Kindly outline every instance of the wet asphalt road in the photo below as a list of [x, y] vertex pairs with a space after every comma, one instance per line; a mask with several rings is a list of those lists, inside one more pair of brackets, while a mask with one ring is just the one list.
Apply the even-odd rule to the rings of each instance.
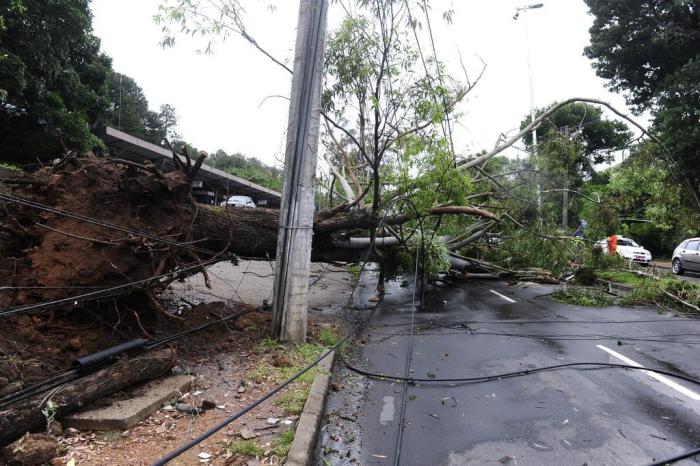
[[[380, 304], [351, 359], [356, 366], [388, 376], [386, 380], [371, 380], [341, 368], [334, 377], [342, 389], [330, 394], [318, 452], [318, 464], [393, 465], [397, 452], [398, 431], [404, 411], [399, 465], [515, 464], [520, 465], [643, 465], [700, 446], [700, 386], [670, 378], [660, 381], [641, 371], [616, 369], [558, 370], [487, 382], [463, 384], [417, 383], [406, 387], [404, 404], [404, 383], [392, 381], [391, 376], [404, 376], [409, 346], [412, 288], [394, 286]], [[427, 289], [422, 310], [416, 313], [409, 376], [432, 379], [480, 376], [572, 362], [635, 363], [700, 378], [700, 321], [661, 315], [649, 309], [610, 308], [585, 308], [555, 303], [547, 295], [553, 288], [537, 285], [510, 287], [499, 281], [482, 281]], [[360, 300], [367, 298], [371, 287], [365, 288]], [[677, 464], [697, 464], [698, 458]]]

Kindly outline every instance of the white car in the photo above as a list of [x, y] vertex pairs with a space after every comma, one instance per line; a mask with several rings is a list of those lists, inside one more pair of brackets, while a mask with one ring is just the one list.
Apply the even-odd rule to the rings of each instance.
[[235, 195], [230, 197], [224, 201], [219, 204], [222, 206], [227, 206], [247, 208], [256, 208], [256, 205], [252, 198], [248, 196], [239, 195]]
[[[632, 239], [624, 237], [621, 235], [617, 235], [617, 254], [627, 260], [642, 264], [643, 265], [649, 265], [652, 259], [651, 252], [641, 246]], [[599, 246], [607, 255], [608, 249], [608, 244], [606, 239], [597, 242], [596, 245]]]

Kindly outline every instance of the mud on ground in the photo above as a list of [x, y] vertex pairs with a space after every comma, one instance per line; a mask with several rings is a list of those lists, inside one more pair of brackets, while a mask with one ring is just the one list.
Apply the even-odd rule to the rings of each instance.
[[[180, 401], [198, 407], [204, 400], [213, 402], [216, 408], [199, 415], [187, 415], [170, 408], [161, 409], [126, 432], [76, 432], [67, 429], [59, 439], [67, 453], [53, 462], [60, 466], [73, 457], [78, 465], [148, 465], [164, 454], [213, 426], [259, 397], [279, 382], [275, 374], [293, 371], [281, 356], [289, 352], [267, 339], [271, 314], [263, 310], [263, 300], [271, 300], [274, 263], [263, 262], [242, 262], [237, 268], [229, 263], [220, 263], [210, 269], [211, 288], [205, 288], [201, 274], [174, 284], [163, 297], [165, 306], [181, 318], [172, 320], [159, 315], [146, 322], [124, 315], [120, 321], [103, 306], [91, 312], [72, 312], [55, 316], [50, 325], [38, 328], [32, 317], [22, 317], [1, 344], [3, 362], [22, 360], [13, 370], [20, 373], [15, 378], [26, 385], [66, 368], [73, 358], [122, 342], [124, 338], [145, 337], [144, 332], [155, 338], [175, 333], [246, 308], [256, 310], [236, 320], [175, 342], [178, 360], [173, 372], [196, 375], [195, 385]], [[297, 418], [295, 402], [298, 386], [293, 385], [281, 394], [283, 403], [277, 398], [269, 401], [170, 464], [177, 465], [199, 464], [208, 454], [205, 464], [282, 464], [285, 446], [279, 437], [294, 425]], [[311, 278], [309, 328], [310, 339], [316, 342], [344, 331], [339, 315], [350, 294], [353, 277], [346, 269], [322, 264], [313, 264]]]

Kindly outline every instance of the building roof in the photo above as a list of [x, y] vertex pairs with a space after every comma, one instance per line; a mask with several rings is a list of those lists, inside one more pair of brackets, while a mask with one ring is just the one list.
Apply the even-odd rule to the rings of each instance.
[[[101, 137], [110, 148], [116, 151], [116, 156], [133, 161], [141, 161], [148, 160], [164, 171], [174, 170], [173, 153], [169, 150], [133, 136], [114, 128], [107, 126], [102, 132]], [[210, 166], [205, 163], [201, 167], [195, 179], [205, 182], [209, 188], [216, 187], [231, 195], [248, 195], [257, 201], [262, 200], [267, 200], [267, 207], [278, 207], [282, 199], [280, 193]], [[177, 155], [185, 165], [185, 156]]]

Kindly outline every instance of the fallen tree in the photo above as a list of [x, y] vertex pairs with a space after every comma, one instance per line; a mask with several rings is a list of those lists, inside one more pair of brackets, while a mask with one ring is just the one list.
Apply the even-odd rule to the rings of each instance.
[[[45, 167], [34, 173], [5, 180], [0, 197], [4, 207], [0, 212], [0, 253], [5, 259], [0, 266], [0, 280], [8, 287], [0, 302], [3, 308], [64, 298], [80, 291], [103, 288], [151, 278], [203, 261], [229, 260], [235, 256], [250, 258], [273, 259], [276, 251], [279, 211], [272, 209], [240, 209], [196, 204], [190, 194], [190, 184], [205, 156], [172, 173], [161, 173], [155, 167], [70, 153], [55, 165]], [[416, 219], [419, 213], [379, 217], [367, 210], [345, 204], [321, 211], [315, 215], [312, 261], [357, 261], [366, 258], [370, 243], [366, 232], [381, 226], [397, 226]], [[496, 215], [484, 210], [468, 206], [445, 206], [428, 209], [423, 215], [467, 215], [496, 220]], [[182, 274], [157, 281], [153, 286], [140, 286], [137, 291], [155, 304], [154, 293], [174, 279], [183, 278]], [[400, 246], [399, 238], [375, 238], [374, 245], [384, 250]], [[186, 273], [206, 273], [203, 267], [192, 269]], [[353, 238], [350, 232], [358, 232], [365, 238]]]

